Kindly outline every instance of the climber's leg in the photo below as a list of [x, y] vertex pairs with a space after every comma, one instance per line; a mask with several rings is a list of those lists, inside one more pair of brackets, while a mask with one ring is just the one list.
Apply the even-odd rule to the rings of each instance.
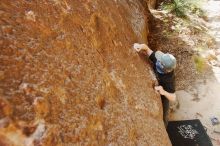
[[169, 100], [166, 98], [162, 96], [161, 99], [162, 99], [163, 111], [163, 119], [165, 127], [167, 127], [168, 123], [168, 119], [169, 105]]

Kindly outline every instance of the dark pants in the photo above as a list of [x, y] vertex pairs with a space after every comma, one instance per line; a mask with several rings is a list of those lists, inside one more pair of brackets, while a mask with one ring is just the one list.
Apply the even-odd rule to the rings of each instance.
[[166, 97], [162, 96], [161, 97], [163, 109], [163, 119], [165, 127], [167, 127], [168, 123], [168, 119], [169, 105], [169, 101]]

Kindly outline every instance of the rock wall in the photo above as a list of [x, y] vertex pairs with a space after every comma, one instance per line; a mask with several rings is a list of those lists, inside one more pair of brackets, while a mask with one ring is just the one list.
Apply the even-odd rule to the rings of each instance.
[[100, 145], [119, 146], [126, 145], [167, 146], [171, 145], [162, 121], [162, 108], [159, 96], [153, 89], [155, 78], [148, 63], [132, 49], [133, 42], [146, 42], [148, 31], [148, 13], [139, 0], [78, 0], [74, 1], [66, 0], [44, 0], [40, 1], [24, 0], [1, 0], [0, 7], [1, 38], [0, 65], [0, 145], [9, 146], [25, 146], [40, 145], [44, 146], [77, 145]]
[[[148, 6], [150, 9], [154, 9], [156, 6], [157, 1], [159, 1], [159, 0], [144, 0], [145, 1], [147, 2]], [[143, 0], [142, 0], [143, 1]]]

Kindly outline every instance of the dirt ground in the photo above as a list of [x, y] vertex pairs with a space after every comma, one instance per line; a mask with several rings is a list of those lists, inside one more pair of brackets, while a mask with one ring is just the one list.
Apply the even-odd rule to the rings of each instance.
[[[153, 14], [156, 19], [153, 22], [153, 28], [151, 32], [151, 36], [149, 41], [152, 48], [157, 50], [161, 50], [173, 53], [176, 57], [178, 61], [178, 65], [176, 71], [176, 79], [177, 97], [180, 104], [174, 103], [171, 107], [170, 120], [179, 120], [200, 119], [212, 141], [214, 146], [220, 146], [220, 124], [213, 126], [211, 122], [211, 117], [217, 117], [220, 121], [220, 97], [219, 93], [220, 87], [220, 31], [219, 33], [220, 25], [220, 14], [218, 13], [220, 10], [220, 1], [209, 1], [204, 4], [203, 8], [206, 12], [207, 20], [205, 21], [191, 17], [191, 25], [196, 23], [196, 26], [201, 26], [206, 29], [202, 32], [195, 32], [193, 28], [185, 24], [181, 25], [181, 19], [179, 22], [175, 23], [178, 19], [171, 14], [165, 13], [161, 11], [153, 11]], [[199, 57], [202, 60], [198, 67], [195, 62], [195, 57]], [[180, 24], [180, 31], [174, 31], [171, 29], [175, 27]]]
[[127, 145], [171, 146], [170, 142], [162, 120], [162, 108], [159, 96], [153, 88], [155, 78], [150, 67], [132, 47], [135, 42], [146, 42], [148, 33], [148, 14], [146, 1], [132, 0], [122, 0], [118, 1], [112, 0], [81, 0], [73, 1], [69, 0], [17, 1], [1, 0], [0, 7], [0, 76], [0, 146], [14, 145], [19, 146], [31, 146], [35, 145], [48, 146], [75, 145], [79, 146], [98, 145]]
[[[177, 95], [179, 100], [180, 106], [176, 111], [171, 114], [171, 120], [197, 119], [200, 119], [205, 128], [207, 128], [207, 132], [211, 139], [214, 146], [220, 146], [220, 124], [213, 126], [210, 119], [213, 117], [220, 119], [220, 105], [219, 107], [220, 99], [219, 93], [220, 85], [220, 44], [219, 42], [220, 36], [218, 31], [220, 27], [219, 11], [220, 9], [220, 1], [209, 1], [207, 5], [203, 7], [207, 12], [208, 21], [207, 24], [210, 32], [209, 33], [214, 36], [217, 45], [213, 48], [209, 48], [205, 50], [199, 52], [200, 55], [206, 59], [207, 69], [204, 74], [202, 79], [197, 79], [193, 85], [189, 86], [183, 90], [177, 91]], [[214, 56], [213, 59], [210, 59], [210, 56]]]

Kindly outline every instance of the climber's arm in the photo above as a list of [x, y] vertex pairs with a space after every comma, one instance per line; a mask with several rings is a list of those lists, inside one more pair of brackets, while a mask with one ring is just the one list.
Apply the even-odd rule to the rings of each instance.
[[162, 86], [156, 86], [155, 89], [157, 91], [162, 95], [163, 95], [170, 101], [174, 102], [176, 99], [176, 94], [174, 93], [170, 93], [164, 90]]
[[134, 49], [138, 52], [142, 51], [146, 52], [149, 57], [153, 52], [146, 44], [141, 44], [135, 43], [134, 45]]

